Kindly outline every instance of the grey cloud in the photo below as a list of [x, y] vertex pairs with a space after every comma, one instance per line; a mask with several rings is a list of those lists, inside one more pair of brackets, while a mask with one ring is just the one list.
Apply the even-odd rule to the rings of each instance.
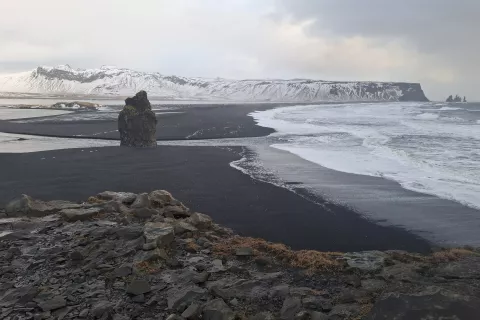
[[277, 16], [298, 21], [313, 21], [307, 30], [311, 36], [344, 37], [353, 37], [358, 36], [373, 39], [381, 43], [396, 41], [400, 42], [411, 50], [434, 57], [439, 68], [444, 67], [450, 68], [456, 72], [458, 84], [452, 85], [460, 90], [465, 90], [471, 95], [476, 95], [480, 98], [476, 90], [479, 83], [477, 79], [480, 72], [480, 42], [478, 38], [480, 34], [480, 1], [474, 0], [455, 1], [449, 0], [407, 0], [397, 1], [375, 0], [276, 0]]

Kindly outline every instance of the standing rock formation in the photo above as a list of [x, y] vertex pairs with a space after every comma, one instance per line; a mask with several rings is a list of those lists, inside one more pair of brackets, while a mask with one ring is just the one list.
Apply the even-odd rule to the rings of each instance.
[[120, 133], [121, 146], [138, 147], [153, 147], [157, 145], [155, 136], [157, 120], [155, 114], [151, 109], [151, 106], [145, 91], [139, 91], [134, 97], [125, 99], [125, 106], [118, 116], [118, 129]]
[[[455, 99], [451, 94], [446, 100], [446, 102], [462, 102], [462, 101], [461, 97], [457, 94], [455, 97]], [[466, 102], [466, 98], [464, 96], [464, 102]]]

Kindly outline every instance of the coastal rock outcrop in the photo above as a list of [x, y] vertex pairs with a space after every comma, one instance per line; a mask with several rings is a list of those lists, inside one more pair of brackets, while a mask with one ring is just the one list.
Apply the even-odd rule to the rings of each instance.
[[446, 100], [446, 102], [461, 102], [467, 102], [466, 98], [464, 95], [463, 101], [462, 100], [462, 98], [458, 95], [457, 94], [454, 98], [453, 95], [450, 95]]
[[[322, 252], [308, 250], [294, 251], [284, 245], [236, 235], [230, 230], [217, 224], [207, 215], [192, 211], [165, 190], [140, 194], [106, 191], [91, 197], [85, 202], [43, 201], [24, 195], [10, 202], [5, 209], [6, 218], [0, 218], [0, 319], [164, 319], [193, 320], [200, 319], [223, 320], [318, 319], [322, 320], [385, 319], [417, 320], [424, 319], [442, 319], [477, 320], [480, 313], [480, 250], [472, 248], [440, 250], [427, 256], [403, 251], [369, 251], [352, 253]], [[149, 215], [137, 215], [138, 210], [147, 210]]]
[[125, 106], [118, 116], [118, 130], [120, 134], [121, 146], [136, 147], [153, 147], [157, 145], [156, 140], [156, 130], [157, 120], [155, 114], [151, 109], [151, 106], [145, 91], [139, 91], [134, 97], [125, 99]]

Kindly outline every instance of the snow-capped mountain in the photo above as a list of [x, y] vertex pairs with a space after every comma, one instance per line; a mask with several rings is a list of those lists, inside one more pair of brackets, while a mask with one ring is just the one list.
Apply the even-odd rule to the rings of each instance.
[[174, 76], [166, 76], [159, 73], [141, 72], [128, 69], [104, 66], [98, 69], [73, 69], [66, 64], [54, 67], [41, 66], [31, 71], [7, 75], [0, 75], [0, 92], [34, 93], [45, 94], [75, 94], [123, 96], [129, 96], [141, 90], [145, 90], [152, 96], [174, 99], [199, 99], [249, 101], [347, 101], [428, 101], [420, 85], [416, 83], [354, 82], [343, 82], [301, 79], [285, 80], [233, 80], [217, 78], [213, 79], [203, 78], [193, 78]]

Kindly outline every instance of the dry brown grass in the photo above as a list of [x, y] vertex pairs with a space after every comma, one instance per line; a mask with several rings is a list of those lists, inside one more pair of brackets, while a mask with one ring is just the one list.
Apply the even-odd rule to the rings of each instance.
[[445, 262], [454, 261], [466, 256], [473, 255], [479, 255], [479, 254], [471, 250], [466, 249], [462, 248], [450, 248], [452, 249], [447, 249], [433, 253], [430, 258], [432, 263], [440, 263]]
[[339, 253], [333, 252], [323, 252], [308, 250], [295, 251], [283, 244], [275, 243], [271, 243], [259, 238], [242, 237], [236, 236], [221, 242], [214, 244], [213, 249], [216, 254], [226, 256], [234, 255], [237, 248], [242, 247], [248, 247], [253, 249], [255, 255], [265, 255], [270, 256], [290, 266], [298, 268], [306, 269], [313, 272], [318, 271], [333, 271], [338, 270], [343, 266], [335, 259], [343, 254]]
[[359, 315], [356, 317], [351, 320], [360, 320], [365, 318], [371, 310], [373, 308], [373, 304], [365, 304], [361, 306]]
[[185, 247], [186, 251], [194, 253], [200, 251], [201, 247], [194, 241], [192, 240], [187, 242]]
[[91, 196], [87, 199], [87, 203], [92, 204], [97, 204], [104, 203], [105, 201], [93, 196]]
[[160, 265], [154, 262], [144, 261], [137, 263], [135, 266], [142, 272], [150, 274], [158, 273], [161, 270]]

